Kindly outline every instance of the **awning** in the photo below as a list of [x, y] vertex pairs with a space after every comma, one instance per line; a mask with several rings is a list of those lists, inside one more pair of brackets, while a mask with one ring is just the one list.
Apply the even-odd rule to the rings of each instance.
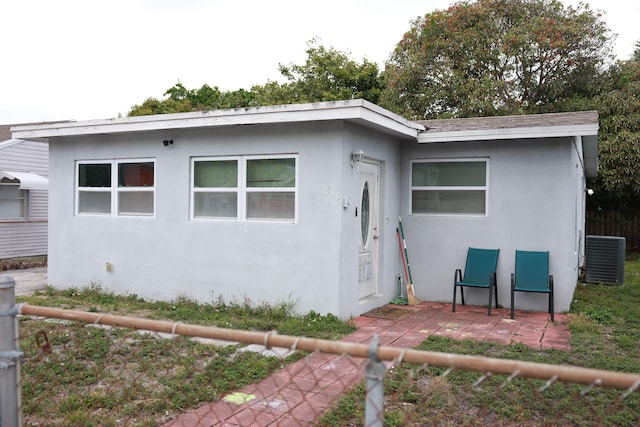
[[48, 179], [34, 173], [23, 172], [5, 171], [0, 171], [0, 179], [5, 178], [11, 179], [15, 179], [19, 180], [21, 189], [34, 190], [48, 190]]

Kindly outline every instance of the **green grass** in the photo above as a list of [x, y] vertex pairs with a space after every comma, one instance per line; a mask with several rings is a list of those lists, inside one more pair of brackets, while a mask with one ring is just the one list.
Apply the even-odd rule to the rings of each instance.
[[[30, 318], [20, 318], [20, 345], [25, 354], [22, 370], [24, 425], [83, 426], [111, 425], [155, 426], [184, 411], [215, 400], [248, 384], [254, 383], [302, 356], [298, 353], [284, 360], [248, 352], [235, 354], [238, 346], [219, 347], [184, 338], [166, 339], [122, 329], [107, 330], [78, 323], [52, 322]], [[584, 386], [556, 383], [540, 392], [543, 380], [515, 379], [502, 387], [506, 377], [494, 375], [475, 387], [471, 385], [481, 376], [474, 372], [454, 371], [445, 376], [442, 368], [413, 366], [405, 363], [390, 370], [385, 380], [385, 426], [461, 425], [537, 426], [542, 425], [594, 425], [613, 426], [640, 425], [640, 391], [623, 400], [621, 390], [595, 388], [585, 396], [579, 396]], [[417, 349], [546, 363], [571, 365], [625, 372], [640, 373], [640, 257], [627, 260], [624, 286], [578, 284], [569, 314], [571, 335], [571, 351], [533, 349], [520, 344], [510, 345], [429, 337]], [[252, 304], [248, 301], [214, 301], [209, 304], [199, 304], [185, 298], [170, 302], [149, 302], [134, 295], [118, 296], [94, 285], [60, 292], [49, 288], [33, 296], [18, 299], [32, 304], [259, 331], [277, 330], [281, 334], [337, 339], [352, 331], [352, 326], [332, 316], [322, 316], [313, 312], [303, 316], [294, 316], [288, 303], [272, 306]], [[361, 426], [364, 418], [365, 386], [360, 384], [342, 398], [317, 424], [321, 426]], [[46, 331], [53, 352], [42, 355], [36, 344], [36, 333]]]
[[[273, 372], [303, 356], [299, 351], [284, 359], [250, 352], [236, 352], [240, 345], [216, 346], [181, 337], [167, 339], [124, 329], [108, 329], [75, 322], [57, 321], [20, 317], [20, 348], [24, 353], [22, 369], [22, 393], [24, 425], [71, 426], [154, 426], [166, 421], [184, 411], [215, 400], [246, 385], [258, 382]], [[329, 339], [337, 339], [353, 331], [353, 326], [331, 315], [323, 316], [312, 312], [302, 316], [292, 315], [290, 305], [253, 305], [248, 301], [230, 303], [220, 300], [207, 304], [199, 304], [185, 298], [170, 302], [150, 302], [133, 295], [119, 296], [93, 285], [85, 288], [59, 291], [49, 288], [28, 297], [19, 297], [18, 301], [36, 305], [178, 321], [185, 323], [260, 331], [275, 330], [282, 334]], [[48, 339], [51, 352], [43, 352], [44, 335]]]
[[[640, 391], [622, 400], [622, 390], [595, 388], [584, 396], [579, 396], [584, 386], [556, 383], [540, 392], [545, 381], [524, 379], [516, 379], [501, 387], [507, 378], [498, 375], [490, 377], [476, 387], [471, 386], [481, 375], [473, 372], [454, 371], [443, 377], [444, 369], [404, 364], [391, 370], [385, 379], [385, 426], [466, 425], [535, 426], [541, 425], [628, 426], [640, 425]], [[504, 345], [467, 340], [461, 341], [439, 337], [429, 337], [417, 349], [564, 365], [570, 365], [624, 372], [640, 373], [640, 260], [637, 256], [626, 260], [625, 285], [578, 284], [570, 310], [571, 351], [533, 349], [520, 344]], [[363, 426], [365, 392], [363, 387], [358, 387], [339, 401], [335, 407], [320, 420], [319, 426]]]

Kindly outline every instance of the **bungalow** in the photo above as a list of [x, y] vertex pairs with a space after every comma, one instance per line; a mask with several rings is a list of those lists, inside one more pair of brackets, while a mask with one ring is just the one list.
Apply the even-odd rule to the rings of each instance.
[[[550, 251], [550, 272], [555, 276], [555, 311], [568, 310], [583, 259], [584, 235], [585, 178], [597, 174], [597, 112], [411, 122], [364, 100], [341, 101], [13, 127], [13, 138], [47, 138], [50, 144], [49, 282], [55, 287], [84, 286], [94, 281], [113, 290], [153, 299], [173, 299], [182, 295], [205, 302], [218, 299], [291, 304], [297, 312], [315, 311], [350, 318], [387, 303], [396, 297], [402, 268], [397, 236], [398, 218], [402, 217], [416, 295], [423, 300], [451, 302], [455, 269], [463, 268], [468, 247], [500, 248], [497, 276], [500, 305], [509, 305], [509, 283], [517, 249]], [[546, 311], [546, 295], [524, 294], [516, 299], [517, 308]], [[466, 294], [468, 304], [486, 304], [486, 291]]]
[[0, 129], [0, 259], [43, 255], [47, 255], [47, 238], [48, 226], [47, 222], [48, 152], [48, 143], [44, 141], [30, 141], [10, 138], [10, 125], [2, 125]]

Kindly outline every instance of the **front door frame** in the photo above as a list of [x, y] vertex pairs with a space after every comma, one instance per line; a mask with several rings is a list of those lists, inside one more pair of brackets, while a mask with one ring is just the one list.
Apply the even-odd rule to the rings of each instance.
[[[371, 159], [363, 159], [358, 168], [359, 173], [358, 200], [357, 206], [359, 251], [358, 260], [358, 298], [361, 300], [377, 294], [378, 290], [380, 233], [380, 173], [381, 163]], [[368, 201], [363, 199], [368, 196]]]

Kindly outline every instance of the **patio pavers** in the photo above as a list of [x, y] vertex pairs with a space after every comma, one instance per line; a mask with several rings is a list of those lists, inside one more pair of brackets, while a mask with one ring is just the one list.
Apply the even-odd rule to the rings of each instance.
[[[308, 425], [354, 384], [364, 379], [364, 359], [338, 355], [315, 354], [311, 357], [301, 359], [275, 373], [257, 384], [252, 384], [238, 391], [240, 396], [248, 396], [246, 401], [235, 402], [221, 399], [179, 416], [164, 426], [259, 426], [274, 425], [283, 426]], [[410, 311], [409, 315], [398, 320], [373, 317], [362, 315], [351, 321], [359, 330], [343, 338], [343, 341], [367, 344], [377, 333], [382, 345], [404, 348], [414, 348], [431, 335], [445, 336], [455, 339], [468, 339], [506, 344], [518, 343], [538, 349], [570, 350], [567, 315], [555, 313], [555, 322], [551, 323], [548, 313], [517, 311], [514, 319], [510, 319], [510, 309], [492, 309], [492, 315], [488, 317], [486, 308], [466, 305], [456, 305], [456, 313], [451, 312], [451, 304], [425, 302], [415, 306], [395, 306], [394, 308]]]

